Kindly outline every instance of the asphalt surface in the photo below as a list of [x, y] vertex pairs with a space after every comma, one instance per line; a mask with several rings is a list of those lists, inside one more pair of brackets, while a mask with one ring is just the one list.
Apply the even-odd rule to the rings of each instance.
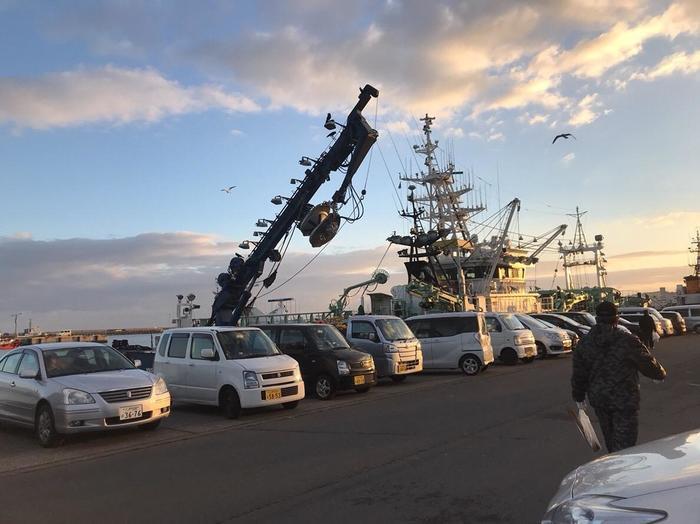
[[[564, 474], [595, 457], [568, 418], [571, 357], [564, 356], [511, 367], [495, 366], [476, 378], [449, 373], [412, 377], [402, 384], [382, 383], [365, 395], [345, 394], [327, 402], [304, 400], [297, 410], [268, 409], [249, 412], [237, 421], [225, 420], [214, 409], [178, 406], [165, 425], [155, 432], [124, 431], [71, 438], [60, 449], [40, 449], [29, 431], [3, 425], [0, 429], [0, 523], [13, 522], [205, 522], [475, 522], [537, 522]], [[670, 373], [667, 381], [659, 385], [643, 379], [640, 443], [700, 426], [700, 335], [663, 339], [654, 352]]]

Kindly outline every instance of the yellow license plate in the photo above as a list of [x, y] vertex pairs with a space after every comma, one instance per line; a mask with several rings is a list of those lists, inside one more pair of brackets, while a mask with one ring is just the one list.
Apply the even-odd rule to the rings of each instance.
[[354, 380], [354, 385], [361, 385], [365, 383], [365, 376], [363, 375], [358, 375], [360, 376], [356, 376], [352, 379]]
[[273, 400], [280, 399], [282, 398], [281, 389], [271, 389], [265, 391], [265, 400]]
[[399, 363], [398, 366], [398, 371], [399, 373], [404, 372], [408, 369], [407, 368], [406, 364]]

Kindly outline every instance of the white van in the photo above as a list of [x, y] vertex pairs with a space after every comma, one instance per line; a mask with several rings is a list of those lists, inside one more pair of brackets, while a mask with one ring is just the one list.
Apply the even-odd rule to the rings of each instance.
[[513, 313], [484, 312], [487, 327], [490, 335], [495, 358], [506, 364], [515, 364], [520, 360], [526, 363], [532, 362], [538, 354], [533, 333], [522, 324]]
[[688, 333], [692, 331], [700, 335], [700, 304], [695, 304], [693, 305], [684, 305], [664, 307], [661, 311], [671, 311], [679, 313], [685, 322]]
[[486, 327], [483, 313], [471, 312], [456, 312], [454, 313], [439, 313], [417, 316], [406, 319], [406, 322], [421, 343], [423, 351], [423, 365], [425, 369], [453, 369], [458, 368], [467, 375], [475, 375], [489, 366], [494, 360], [490, 337]]
[[169, 329], [163, 332], [154, 361], [154, 373], [166, 380], [173, 402], [202, 404], [219, 406], [228, 418], [238, 418], [242, 409], [281, 404], [286, 409], [293, 409], [305, 395], [304, 385], [297, 361], [279, 351], [271, 340], [259, 328], [215, 327]]
[[567, 332], [562, 329], [538, 319], [525, 314], [516, 314], [517, 319], [528, 329], [534, 334], [537, 351], [537, 355], [543, 359], [550, 355], [557, 355], [572, 352], [572, 341]]
[[653, 318], [660, 323], [663, 332], [659, 335], [666, 336], [673, 335], [673, 326], [671, 321], [663, 317], [655, 308], [651, 307], [631, 306], [619, 307], [618, 311], [620, 315], [625, 315], [634, 314], [643, 315], [644, 311], [648, 311]]
[[423, 368], [423, 356], [421, 344], [403, 320], [398, 317], [387, 315], [354, 315], [347, 320], [346, 339], [352, 348], [369, 354], [373, 357], [378, 377], [389, 377], [396, 382], [404, 381], [408, 375], [420, 372]]

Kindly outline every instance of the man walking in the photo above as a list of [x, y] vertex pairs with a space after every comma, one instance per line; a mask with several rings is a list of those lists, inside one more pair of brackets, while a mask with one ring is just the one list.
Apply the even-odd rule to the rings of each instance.
[[644, 344], [650, 349], [653, 349], [654, 345], [654, 340], [653, 335], [656, 330], [656, 325], [654, 319], [650, 315], [648, 309], [645, 309], [642, 317], [639, 323], [641, 339]]
[[625, 329], [617, 326], [617, 307], [609, 302], [603, 302], [596, 307], [596, 317], [597, 323], [583, 339], [573, 354], [572, 396], [577, 403], [582, 404], [587, 397], [597, 416], [602, 430], [608, 453], [636, 445], [638, 431], [638, 417], [640, 398], [638, 372], [654, 380], [663, 380], [666, 376], [666, 372], [637, 337]]

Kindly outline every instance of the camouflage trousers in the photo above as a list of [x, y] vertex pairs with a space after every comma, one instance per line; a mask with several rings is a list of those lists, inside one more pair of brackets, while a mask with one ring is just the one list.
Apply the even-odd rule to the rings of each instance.
[[624, 449], [636, 445], [638, 434], [638, 410], [622, 411], [610, 410], [594, 407], [595, 412], [602, 430], [607, 450], [610, 453]]

